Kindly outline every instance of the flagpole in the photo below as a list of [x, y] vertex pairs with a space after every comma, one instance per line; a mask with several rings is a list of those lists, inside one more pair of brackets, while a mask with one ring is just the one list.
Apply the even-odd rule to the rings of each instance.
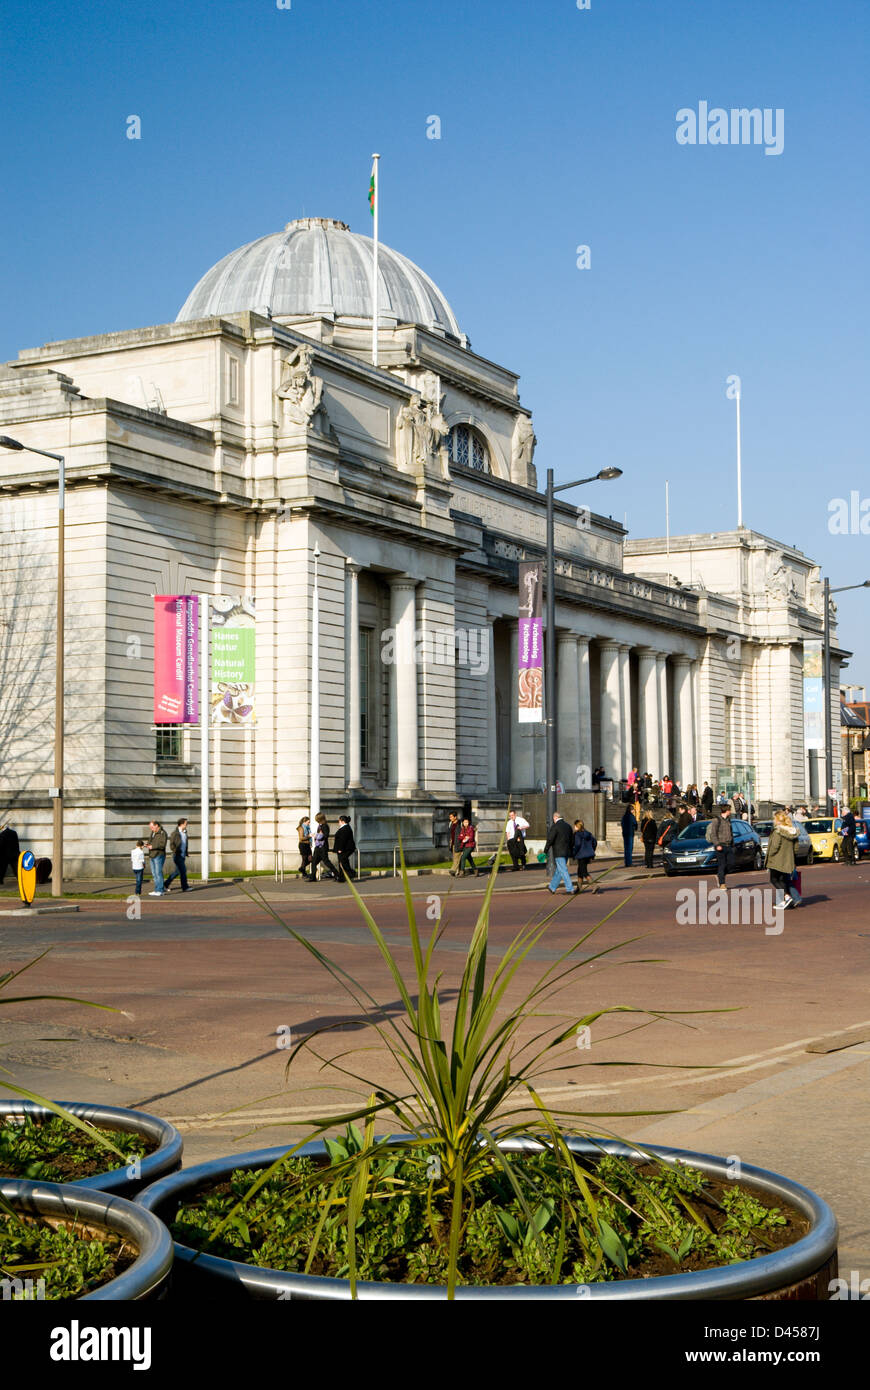
[[379, 226], [379, 168], [378, 163], [380, 155], [376, 153], [372, 155], [373, 161], [372, 176], [374, 183], [373, 215], [373, 296], [372, 337], [372, 364], [378, 367], [378, 322], [379, 318], [378, 273]]
[[738, 528], [743, 528], [742, 486], [741, 439], [741, 413], [740, 408], [742, 387], [737, 391], [736, 399], [737, 458], [737, 489], [738, 511]]
[[311, 730], [310, 735], [310, 820], [313, 826], [314, 819], [320, 810], [320, 688], [319, 633], [319, 601], [318, 560], [321, 553], [316, 541], [313, 552], [314, 564], [314, 581], [311, 614], [312, 642], [310, 667], [311, 673], [310, 717]]
[[201, 670], [200, 677], [201, 780], [201, 824], [200, 828], [201, 844], [201, 882], [208, 882], [210, 871], [210, 789], [209, 780], [210, 744], [210, 674], [209, 651], [210, 627], [210, 595], [203, 593], [200, 597], [200, 613], [199, 618]]

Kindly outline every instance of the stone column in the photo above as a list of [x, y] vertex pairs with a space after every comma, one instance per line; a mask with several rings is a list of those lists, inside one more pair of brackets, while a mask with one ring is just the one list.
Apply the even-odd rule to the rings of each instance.
[[390, 579], [391, 625], [393, 632], [393, 655], [391, 689], [394, 717], [391, 721], [391, 734], [395, 743], [390, 756], [391, 777], [399, 794], [410, 795], [418, 790], [418, 706], [416, 648], [416, 580], [402, 574]]
[[669, 732], [666, 654], [658, 652], [656, 658], [659, 695], [659, 730], [661, 766], [659, 775], [663, 776], [667, 773], [672, 773], [670, 765]]
[[579, 735], [578, 666], [577, 637], [572, 632], [557, 633], [557, 688], [558, 740], [556, 770], [557, 778], [566, 790], [574, 790], [578, 785], [578, 767], [580, 763]]
[[579, 783], [581, 789], [591, 789], [592, 754], [591, 699], [589, 647], [589, 638], [581, 636], [577, 638], [578, 646], [578, 710], [579, 716], [578, 763], [581, 768]]
[[639, 771], [642, 776], [648, 770], [654, 779], [661, 775], [658, 706], [659, 698], [656, 653], [652, 648], [639, 648], [639, 702], [640, 708], [639, 731]]
[[346, 642], [346, 664], [347, 678], [346, 701], [348, 716], [348, 735], [347, 788], [351, 790], [361, 787], [361, 730], [359, 610], [358, 577], [362, 566], [349, 559], [345, 562], [348, 582]]
[[488, 631], [487, 635], [489, 664], [487, 674], [488, 689], [487, 696], [488, 709], [487, 714], [488, 782], [488, 789], [495, 793], [498, 789], [497, 732], [496, 680], [495, 669], [495, 641], [494, 624], [499, 615], [487, 613]]
[[630, 647], [624, 644], [619, 647], [622, 745], [623, 766], [620, 776], [625, 779], [633, 766], [632, 719], [630, 684]]
[[601, 743], [601, 760], [607, 776], [612, 778], [615, 784], [622, 775], [621, 706], [621, 689], [619, 659], [619, 644], [613, 641], [603, 641], [600, 645]]
[[674, 735], [673, 774], [683, 788], [696, 781], [692, 689], [692, 663], [689, 657], [676, 654], [673, 658], [674, 682]]

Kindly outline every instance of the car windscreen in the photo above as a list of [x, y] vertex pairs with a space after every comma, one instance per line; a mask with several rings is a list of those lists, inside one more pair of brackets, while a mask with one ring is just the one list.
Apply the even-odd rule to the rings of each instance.
[[814, 819], [804, 823], [804, 827], [808, 834], [820, 834], [825, 833], [830, 834], [833, 830], [833, 819]]
[[680, 841], [697, 840], [706, 840], [706, 828], [710, 823], [708, 820], [701, 822], [696, 822], [691, 825], [684, 828], [677, 837]]
[[768, 835], [772, 832], [773, 822], [768, 820], [769, 821], [754, 821], [754, 829], [761, 835]]

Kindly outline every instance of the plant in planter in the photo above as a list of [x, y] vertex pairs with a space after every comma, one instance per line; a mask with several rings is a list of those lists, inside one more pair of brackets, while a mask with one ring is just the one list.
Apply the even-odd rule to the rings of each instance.
[[[398, 1090], [360, 1076], [347, 1056], [320, 1059], [333, 1072], [365, 1082], [370, 1098], [343, 1116], [327, 1115], [310, 1126], [316, 1135], [346, 1123], [345, 1137], [228, 1159], [159, 1183], [143, 1195], [144, 1204], [176, 1219], [172, 1230], [183, 1245], [207, 1252], [203, 1264], [212, 1269], [226, 1259], [264, 1267], [264, 1288], [272, 1271], [288, 1270], [289, 1287], [300, 1296], [318, 1296], [311, 1286], [345, 1280], [351, 1296], [395, 1282], [451, 1298], [484, 1286], [601, 1286], [709, 1269], [736, 1261], [776, 1262], [780, 1243], [805, 1240], [816, 1211], [794, 1184], [792, 1211], [756, 1169], [752, 1193], [728, 1183], [726, 1167], [702, 1156], [697, 1168], [685, 1168], [686, 1155], [663, 1153], [665, 1167], [649, 1152], [602, 1140], [565, 1140], [561, 1127], [602, 1118], [544, 1105], [539, 1088], [541, 1077], [578, 1065], [561, 1054], [581, 1029], [608, 1015], [644, 1013], [646, 1023], [667, 1015], [619, 1004], [565, 1020], [548, 1012], [555, 996], [584, 965], [614, 953], [624, 942], [587, 953], [587, 942], [614, 914], [609, 913], [547, 967], [517, 1004], [505, 998], [555, 914], [522, 929], [492, 969], [487, 966], [492, 877], [467, 952], [450, 1025], [444, 1017], [434, 961], [441, 923], [422, 940], [406, 875], [405, 899], [415, 978], [407, 982], [386, 939], [353, 884], [350, 888], [401, 999], [402, 1014], [374, 1013], [371, 1020], [405, 1084]], [[340, 982], [360, 1009], [377, 1008], [373, 996], [301, 934], [281, 925]], [[375, 1123], [390, 1114], [405, 1132], [388, 1140], [374, 1136]], [[303, 1047], [312, 1047], [313, 1033], [291, 1052], [288, 1071]], [[519, 1036], [528, 1019], [538, 1020], [531, 1036]]]
[[[112, 1286], [118, 1298], [150, 1296], [150, 1290], [165, 1281], [171, 1262], [171, 1244], [154, 1219], [143, 1222], [137, 1208], [118, 1199], [180, 1166], [182, 1140], [176, 1129], [157, 1118], [137, 1111], [75, 1103], [60, 1105], [13, 1084], [4, 1067], [3, 1085], [20, 1099], [0, 1102], [0, 1272], [12, 1290], [36, 1275], [45, 1297], [103, 1297], [102, 1288]], [[119, 1010], [67, 995], [4, 995], [0, 1001], [5, 1006], [48, 1000], [76, 1003], [113, 1012]], [[0, 974], [0, 992], [40, 960], [41, 955], [19, 970]], [[57, 1184], [73, 1178], [72, 1186]]]

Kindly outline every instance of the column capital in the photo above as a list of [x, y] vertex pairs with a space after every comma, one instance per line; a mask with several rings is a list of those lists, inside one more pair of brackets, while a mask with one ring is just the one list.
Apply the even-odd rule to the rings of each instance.
[[697, 658], [681, 653], [673, 653], [671, 659], [676, 666], [691, 666]]
[[345, 562], [347, 571], [350, 573], [357, 575], [362, 571], [363, 567], [360, 563], [355, 561], [351, 557], [347, 557]]
[[645, 658], [651, 658], [655, 659], [660, 654], [659, 650], [647, 644], [644, 644], [637, 647], [636, 649], [639, 655]]
[[598, 642], [599, 647], [602, 652], [614, 653], [618, 653], [620, 648], [620, 644], [618, 640], [614, 639], [600, 639], [599, 637]]
[[388, 576], [388, 582], [391, 590], [399, 591], [404, 589], [411, 590], [415, 590], [422, 581], [406, 574], [396, 575]]

